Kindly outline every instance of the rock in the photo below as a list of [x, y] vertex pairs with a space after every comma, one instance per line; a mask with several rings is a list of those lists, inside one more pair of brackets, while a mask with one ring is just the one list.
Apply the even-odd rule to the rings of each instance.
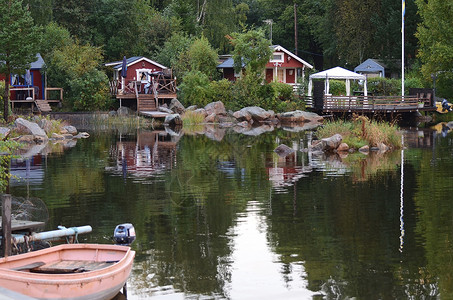
[[178, 99], [175, 98], [171, 100], [169, 108], [172, 111], [176, 114], [182, 115], [185, 111], [185, 110], [184, 106], [180, 103]]
[[313, 130], [320, 126], [322, 124], [317, 122], [316, 123], [312, 122], [307, 122], [309, 123], [285, 123], [284, 127], [283, 125], [282, 128], [283, 130], [293, 132], [297, 132], [304, 131]]
[[252, 129], [245, 131], [241, 132], [245, 135], [252, 136], [257, 136], [262, 134], [266, 132], [270, 132], [274, 130], [274, 127], [271, 125], [261, 125], [263, 126], [253, 127]]
[[241, 111], [249, 113], [251, 115], [252, 119], [258, 122], [261, 122], [268, 119], [272, 116], [273, 116], [273, 112], [271, 113], [267, 111], [260, 107], [254, 106], [252, 107], [246, 107], [242, 109], [241, 110]]
[[250, 125], [247, 121], [243, 121], [238, 123], [237, 122], [236, 126], [246, 128], [250, 126]]
[[230, 128], [234, 126], [235, 124], [232, 122], [223, 122], [218, 125], [222, 128]]
[[78, 139], [83, 138], [88, 138], [91, 136], [86, 132], [81, 132], [75, 136], [73, 137]]
[[219, 115], [218, 117], [217, 115], [218, 122], [221, 123], [235, 123], [235, 118], [231, 117], [232, 116], [227, 116]]
[[60, 131], [60, 134], [64, 135], [62, 134], [66, 134], [69, 132], [65, 129], [63, 127]]
[[77, 134], [77, 130], [74, 126], [68, 125], [69, 126], [64, 126], [63, 129], [65, 129], [68, 133], [72, 135], [76, 135]]
[[186, 111], [194, 111], [198, 108], [197, 105], [193, 105], [188, 107], [187, 106]]
[[217, 141], [222, 141], [226, 133], [226, 131], [227, 130], [216, 127], [211, 127], [213, 128], [206, 127], [206, 129], [205, 136], [212, 140]]
[[15, 124], [19, 131], [20, 131], [36, 136], [46, 136], [47, 138], [45, 131], [36, 123], [31, 122], [22, 118], [19, 118], [15, 120]]
[[359, 147], [359, 152], [363, 153], [364, 154], [368, 154], [369, 150], [370, 150], [368, 145], [366, 145], [364, 146], [360, 148]]
[[451, 121], [447, 123], [446, 126], [450, 128], [451, 129], [453, 129], [453, 121]]
[[252, 116], [245, 110], [242, 109], [233, 113], [233, 117], [239, 122], [243, 122], [244, 121], [249, 122], [252, 118]]
[[344, 143], [342, 143], [338, 146], [337, 151], [340, 152], [346, 152], [350, 149], [349, 148], [348, 144]]
[[52, 122], [50, 120], [44, 119], [40, 119], [37, 123], [41, 129], [42, 128], [46, 133], [46, 134], [50, 133], [52, 130]]
[[311, 122], [315, 122], [322, 123], [324, 119], [323, 117], [315, 113], [297, 110], [295, 111], [287, 112], [280, 114], [277, 116], [283, 124], [284, 123], [298, 123]]
[[217, 115], [214, 113], [212, 113], [208, 115], [204, 120], [205, 123], [216, 123], [217, 117], [216, 119]]
[[194, 110], [194, 114], [195, 113], [203, 115], [204, 119], [207, 115], [207, 113], [205, 109], [204, 108], [201, 108]]
[[170, 114], [173, 114], [173, 111], [165, 107], [160, 106], [158, 109], [158, 111]]
[[328, 151], [332, 151], [338, 148], [342, 141], [342, 137], [340, 134], [336, 134], [332, 136], [331, 137], [322, 139], [324, 148], [323, 150]]
[[127, 107], [121, 106], [123, 107], [120, 107], [117, 111], [117, 115], [120, 116], [126, 116], [134, 114], [134, 112], [130, 109]]
[[389, 148], [386, 144], [382, 143], [378, 143], [377, 147], [380, 152], [386, 152], [390, 150], [390, 146]]
[[6, 139], [9, 135], [11, 130], [8, 128], [4, 127], [0, 127], [0, 140], [6, 140]]
[[74, 137], [72, 134], [68, 133], [66, 134], [62, 134], [62, 136], [66, 139], [73, 139]]
[[213, 102], [206, 105], [204, 109], [205, 109], [208, 116], [212, 114], [221, 115], [227, 115], [227, 113], [224, 104], [220, 101], [216, 101], [218, 102]]
[[285, 157], [294, 152], [295, 152], [295, 150], [291, 148], [284, 144], [280, 144], [276, 149], [273, 150], [281, 157]]
[[164, 125], [169, 126], [173, 126], [182, 125], [182, 120], [179, 114], [170, 114], [165, 117]]
[[19, 137], [14, 139], [16, 141], [20, 143], [24, 143], [28, 144], [35, 143], [34, 138], [34, 136], [32, 135], [23, 135]]
[[52, 133], [52, 134], [51, 138], [55, 140], [64, 140], [65, 138], [63, 135], [55, 133]]
[[313, 152], [317, 152], [325, 150], [324, 149], [324, 142], [321, 140], [314, 140], [311, 145], [308, 146], [309, 151]]

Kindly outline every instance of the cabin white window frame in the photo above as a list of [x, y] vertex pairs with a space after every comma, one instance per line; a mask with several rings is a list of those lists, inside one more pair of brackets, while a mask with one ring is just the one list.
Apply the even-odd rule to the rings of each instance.
[[[281, 63], [285, 62], [284, 61], [284, 52], [273, 52], [273, 56], [271, 60], [269, 61], [272, 63], [276, 62]], [[276, 59], [275, 57], [280, 55], [280, 58]]]
[[150, 73], [154, 72], [155, 70], [156, 69], [143, 68], [141, 69], [136, 69], [136, 80], [139, 81], [143, 83], [149, 82], [151, 79], [149, 75], [146, 75], [146, 79], [145, 80], [141, 80], [141, 74], [145, 72]]

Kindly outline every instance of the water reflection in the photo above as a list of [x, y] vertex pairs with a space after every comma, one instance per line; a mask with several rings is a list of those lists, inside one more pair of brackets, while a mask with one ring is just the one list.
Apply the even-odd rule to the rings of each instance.
[[125, 178], [129, 175], [142, 179], [162, 173], [167, 169], [172, 169], [176, 163], [176, 159], [177, 143], [182, 135], [172, 131], [158, 130], [153, 131], [143, 130], [139, 130], [135, 136], [124, 136], [120, 135], [119, 140], [113, 148], [112, 159], [116, 160], [116, 166], [112, 167], [107, 167], [106, 170], [115, 174], [121, 175]]
[[[451, 254], [453, 247], [451, 240], [453, 207], [451, 200], [453, 171], [453, 132], [444, 136], [431, 129], [407, 129], [404, 134], [405, 150], [387, 153], [315, 155], [303, 151], [314, 137], [311, 131], [262, 131], [256, 136], [235, 133], [234, 129], [211, 128], [183, 132], [142, 130], [118, 134], [93, 133], [91, 138], [80, 142], [64, 155], [51, 154], [13, 163], [12, 172], [26, 179], [14, 182], [12, 193], [19, 196], [29, 193], [46, 201], [49, 209], [51, 229], [61, 224], [71, 226], [90, 224], [95, 229], [87, 241], [105, 242], [117, 223], [132, 222], [137, 230], [137, 242], [133, 245], [137, 254], [128, 292], [129, 299], [282, 299], [311, 298], [404, 299], [408, 298], [453, 297]], [[278, 156], [273, 150], [282, 143], [296, 151], [285, 157]], [[35, 188], [27, 191], [26, 182], [31, 182]]]

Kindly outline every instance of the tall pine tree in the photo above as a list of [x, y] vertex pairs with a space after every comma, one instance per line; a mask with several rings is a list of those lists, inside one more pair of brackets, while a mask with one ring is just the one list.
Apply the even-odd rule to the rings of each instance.
[[34, 25], [34, 22], [28, 9], [24, 7], [21, 0], [5, 0], [0, 6], [0, 73], [6, 76], [4, 102], [3, 118], [7, 121], [9, 113], [9, 93], [10, 75], [14, 73], [17, 74], [24, 74], [26, 69], [30, 68], [30, 63], [36, 60], [37, 49], [40, 38], [39, 28]]

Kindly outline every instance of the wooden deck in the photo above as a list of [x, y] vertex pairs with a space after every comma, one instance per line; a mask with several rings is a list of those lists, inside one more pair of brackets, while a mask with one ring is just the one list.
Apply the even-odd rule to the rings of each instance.
[[176, 86], [176, 79], [167, 78], [162, 75], [158, 75], [152, 82], [150, 89], [145, 94], [145, 88], [143, 82], [139, 81], [131, 81], [126, 84], [123, 90], [118, 89], [119, 82], [113, 83], [115, 82], [110, 83], [111, 90], [112, 94], [115, 98], [120, 100], [120, 107], [122, 104], [122, 100], [133, 100], [137, 101], [137, 112], [145, 115], [149, 112], [153, 112], [157, 111], [159, 106], [167, 99], [172, 99], [177, 97]]
[[[15, 104], [30, 104], [31, 110], [33, 113], [36, 106], [37, 111], [41, 113], [47, 113], [52, 111], [50, 103], [55, 103], [60, 104], [63, 100], [63, 88], [46, 88], [44, 92], [44, 99], [36, 99], [35, 92], [34, 88], [25, 87], [23, 88], [11, 88], [10, 91], [18, 91], [31, 93], [29, 99], [10, 99], [13, 112], [15, 109]], [[56, 99], [49, 99], [49, 91], [57, 91], [60, 96]]]
[[[34, 229], [44, 227], [46, 223], [42, 222], [31, 221], [17, 220], [11, 220], [11, 230], [12, 232], [21, 231], [30, 231]], [[0, 231], [2, 228], [1, 220], [2, 218], [0, 216]]]
[[336, 96], [326, 95], [320, 100], [313, 100], [309, 98], [306, 102], [308, 107], [323, 113], [395, 113], [402, 112], [400, 113], [431, 111], [437, 110], [431, 99], [414, 96], [346, 96]]

